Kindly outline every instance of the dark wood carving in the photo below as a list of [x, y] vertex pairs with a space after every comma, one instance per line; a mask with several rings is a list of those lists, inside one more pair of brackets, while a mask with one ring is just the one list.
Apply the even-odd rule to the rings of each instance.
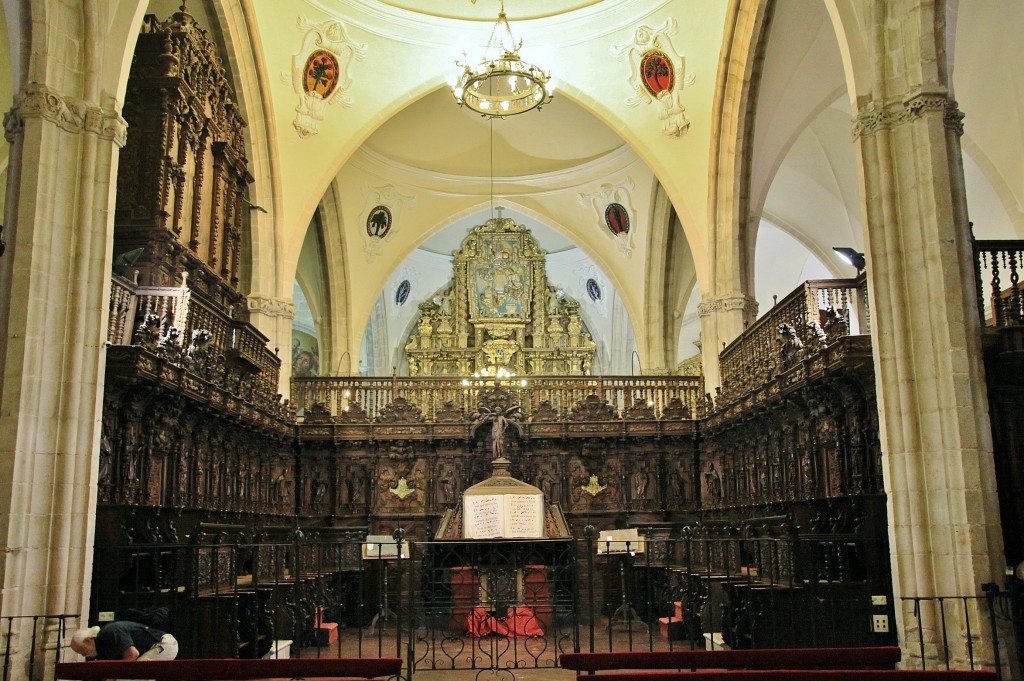
[[115, 256], [143, 248], [133, 265], [143, 285], [164, 286], [181, 285], [184, 273], [189, 274], [189, 286], [228, 308], [243, 302], [237, 290], [239, 243], [247, 213], [244, 201], [246, 185], [253, 180], [248, 172], [244, 141], [245, 124], [235, 103], [213, 41], [184, 11], [163, 22], [149, 15], [138, 38], [123, 110], [129, 129], [127, 142], [120, 157], [115, 225]]

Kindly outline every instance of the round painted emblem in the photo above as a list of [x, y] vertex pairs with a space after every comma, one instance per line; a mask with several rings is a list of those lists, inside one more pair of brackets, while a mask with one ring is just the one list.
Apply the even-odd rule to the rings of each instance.
[[395, 298], [396, 305], [403, 305], [407, 300], [411, 291], [411, 283], [407, 280], [403, 280], [397, 288]]
[[672, 90], [674, 86], [675, 71], [672, 63], [666, 54], [658, 50], [650, 50], [642, 56], [640, 64], [640, 71], [641, 79], [645, 88], [656, 99], [662, 92]]
[[600, 287], [596, 280], [592, 278], [587, 280], [586, 285], [587, 292], [590, 298], [595, 302], [600, 300], [602, 296], [602, 292]]
[[630, 231], [630, 223], [627, 210], [620, 203], [611, 203], [606, 207], [605, 214], [605, 219], [606, 225], [613, 235], [626, 234]]
[[386, 206], [378, 205], [372, 209], [369, 213], [366, 224], [366, 231], [368, 236], [373, 237], [377, 237], [382, 239], [389, 233], [392, 223], [392, 216], [391, 212]]
[[337, 57], [332, 53], [323, 49], [318, 49], [311, 53], [306, 62], [303, 77], [303, 87], [305, 92], [309, 94], [315, 93], [325, 100], [332, 93], [338, 84], [339, 74], [339, 65]]

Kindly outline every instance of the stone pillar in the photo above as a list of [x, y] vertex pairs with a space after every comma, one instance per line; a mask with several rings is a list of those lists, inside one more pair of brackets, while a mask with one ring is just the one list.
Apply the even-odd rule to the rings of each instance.
[[[889, 507], [889, 532], [894, 594], [901, 641], [923, 635], [927, 657], [942, 656], [941, 621], [937, 610], [923, 609], [920, 620], [901, 607], [900, 596], [980, 596], [980, 584], [1000, 580], [1004, 562], [974, 277], [973, 254], [966, 210], [960, 143], [962, 116], [946, 87], [943, 20], [941, 3], [905, 0], [875, 3], [867, 29], [874, 73], [870, 94], [860, 94], [853, 132], [865, 180], [868, 275], [884, 477]], [[945, 623], [954, 668], [966, 668], [967, 638], [962, 612], [946, 611]], [[987, 666], [993, 662], [985, 607], [971, 611], [974, 659]], [[915, 642], [904, 647], [907, 658], [919, 655]]]
[[[0, 532], [2, 588], [2, 616], [80, 614], [66, 623], [72, 629], [87, 621], [94, 533], [106, 333], [111, 274], [115, 176], [119, 148], [124, 144], [127, 128], [112, 99], [97, 106], [33, 82], [15, 96], [13, 108], [4, 117], [5, 134], [12, 147], [5, 217], [7, 251], [0, 259], [0, 410]], [[11, 640], [13, 676], [23, 676], [32, 641], [32, 619], [16, 620]], [[39, 653], [56, 642], [55, 620], [46, 620], [38, 631]]]
[[713, 395], [721, 383], [719, 356], [723, 348], [742, 333], [746, 327], [756, 319], [758, 304], [754, 298], [738, 293], [721, 297], [703, 296], [697, 310], [701, 321], [701, 348], [706, 390]]
[[290, 398], [290, 387], [292, 352], [292, 321], [295, 316], [295, 305], [290, 299], [276, 298], [254, 294], [247, 297], [247, 302], [251, 323], [269, 338], [268, 344], [270, 348], [276, 349], [281, 359], [281, 370], [279, 378], [279, 392], [286, 398]]

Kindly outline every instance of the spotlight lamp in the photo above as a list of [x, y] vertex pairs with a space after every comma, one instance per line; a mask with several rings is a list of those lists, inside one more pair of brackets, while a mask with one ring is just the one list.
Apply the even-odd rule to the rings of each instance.
[[856, 268], [859, 273], [865, 270], [866, 265], [866, 261], [864, 253], [859, 252], [852, 248], [848, 247], [833, 247], [833, 250], [846, 262]]
[[550, 81], [550, 75], [540, 68], [521, 59], [518, 52], [523, 41], [515, 41], [502, 2], [500, 11], [480, 63], [473, 67], [467, 62], [456, 61], [456, 65], [462, 69], [449, 83], [457, 103], [489, 118], [501, 118], [537, 109], [550, 102], [553, 96], [553, 85]]

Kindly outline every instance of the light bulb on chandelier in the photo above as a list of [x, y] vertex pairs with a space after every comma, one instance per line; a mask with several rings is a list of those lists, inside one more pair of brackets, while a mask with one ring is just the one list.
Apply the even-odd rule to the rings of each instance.
[[[468, 63], [456, 61], [456, 65], [463, 69], [448, 83], [457, 102], [486, 117], [497, 118], [523, 113], [541, 107], [552, 100], [554, 87], [549, 74], [540, 68], [519, 58], [522, 41], [515, 42], [502, 2], [498, 16], [479, 64], [472, 66]], [[506, 46], [504, 36], [509, 40]]]

